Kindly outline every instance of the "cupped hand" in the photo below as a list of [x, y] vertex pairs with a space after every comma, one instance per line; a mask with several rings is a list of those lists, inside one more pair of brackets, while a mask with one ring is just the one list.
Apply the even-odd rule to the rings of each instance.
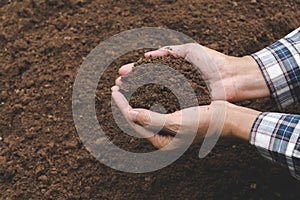
[[[188, 108], [169, 114], [161, 114], [143, 109], [132, 109], [126, 99], [119, 91], [119, 86], [122, 84], [121, 77], [126, 75], [132, 71], [134, 64], [132, 63], [122, 66], [119, 70], [120, 77], [116, 80], [116, 86], [114, 86], [112, 95], [115, 102], [130, 125], [141, 135], [148, 138], [153, 145], [158, 148], [163, 148], [167, 146], [172, 149], [181, 143], [180, 139], [185, 137], [176, 138], [177, 141], [173, 141], [175, 134], [187, 135], [191, 133], [191, 129], [196, 129], [196, 136], [193, 143], [201, 142], [207, 135], [208, 129], [213, 127], [212, 131], [218, 131], [221, 136], [233, 136], [247, 141], [253, 123], [259, 113], [258, 111], [233, 105], [227, 101], [235, 101], [269, 96], [269, 92], [263, 76], [255, 60], [250, 56], [241, 57], [241, 58], [230, 56], [224, 54], [200, 45], [196, 43], [190, 43], [188, 44], [163, 47], [157, 50], [146, 53], [144, 57], [161, 57], [170, 55], [176, 58], [182, 57], [199, 69], [205, 80], [210, 90], [212, 101], [211, 105]], [[166, 135], [154, 134], [154, 130], [162, 130], [170, 134]], [[183, 121], [181, 119], [190, 119]], [[172, 146], [168, 146], [171, 142]]]
[[[114, 101], [126, 120], [137, 133], [146, 138], [156, 147], [160, 149], [164, 148], [167, 149], [173, 149], [184, 143], [185, 138], [196, 132], [196, 134], [193, 143], [200, 143], [205, 137], [209, 126], [222, 126], [221, 136], [229, 135], [231, 131], [227, 123], [223, 124], [215, 120], [215, 124], [211, 124], [212, 110], [217, 109], [223, 110], [224, 106], [228, 103], [220, 101], [214, 102], [210, 105], [204, 106], [193, 107], [185, 109], [168, 114], [162, 114], [143, 109], [133, 109], [129, 104], [123, 94], [119, 92], [119, 87], [115, 85], [112, 89], [112, 96]], [[168, 134], [156, 134], [160, 130], [161, 130]], [[180, 137], [173, 137], [178, 133]]]
[[[170, 46], [166, 46], [154, 51], [145, 53], [145, 57], [161, 57], [170, 55], [176, 58], [180, 57], [183, 58], [194, 65], [198, 69], [203, 76], [210, 90], [212, 100], [221, 100], [236, 101], [268, 96], [270, 94], [262, 74], [256, 62], [251, 56], [239, 57], [228, 56], [224, 54], [208, 48], [196, 43], [189, 43], [187, 44]], [[131, 63], [123, 66], [119, 69], [119, 75], [124, 76], [131, 72], [135, 64]], [[116, 81], [116, 85], [122, 85], [121, 78], [120, 76]]]

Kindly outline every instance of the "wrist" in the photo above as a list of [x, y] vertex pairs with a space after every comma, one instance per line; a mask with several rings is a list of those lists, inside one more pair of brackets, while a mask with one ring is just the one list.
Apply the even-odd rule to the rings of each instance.
[[236, 110], [235, 105], [234, 105], [226, 101], [218, 100], [217, 101], [213, 101], [210, 106], [212, 108], [208, 110], [210, 111], [209, 115], [207, 116], [211, 116], [209, 118], [213, 120], [212, 124], [215, 128], [213, 129], [220, 131], [221, 135], [221, 137], [231, 137], [233, 136], [233, 132], [235, 125], [233, 122], [233, 117], [236, 115], [232, 112]]
[[250, 56], [245, 56], [240, 58], [234, 57], [230, 57], [230, 61], [232, 68], [231, 70], [233, 71], [232, 76], [232, 85], [235, 91], [235, 96], [230, 100], [236, 101], [257, 98], [266, 97], [270, 95], [266, 82], [260, 69], [258, 65], [254, 59]]
[[241, 140], [249, 141], [250, 133], [253, 125], [255, 121], [261, 112], [251, 109], [243, 107], [230, 104], [227, 109], [227, 116], [226, 120], [228, 128], [228, 132], [227, 136], [234, 138], [243, 139]]

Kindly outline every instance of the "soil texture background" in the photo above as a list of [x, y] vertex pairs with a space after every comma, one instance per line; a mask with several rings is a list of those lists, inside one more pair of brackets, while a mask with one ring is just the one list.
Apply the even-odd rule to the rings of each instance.
[[[0, 199], [159, 199], [300, 199], [300, 184], [289, 175], [288, 169], [278, 167], [261, 157], [255, 148], [246, 143], [235, 141], [220, 141], [210, 154], [204, 159], [198, 159], [199, 146], [193, 146], [179, 159], [168, 167], [147, 174], [132, 174], [120, 172], [109, 168], [97, 161], [85, 148], [77, 134], [72, 116], [72, 89], [75, 78], [81, 64], [92, 49], [102, 41], [122, 31], [144, 27], [163, 27], [182, 32], [201, 44], [230, 55], [242, 56], [251, 54], [271, 44], [299, 26], [300, 22], [300, 2], [295, 0], [280, 1], [274, 0], [170, 0], [163, 1], [153, 0], [138, 1], [134, 0], [121, 1], [93, 0], [1, 0], [0, 5], [0, 140]], [[125, 55], [114, 62], [100, 79], [96, 97], [96, 106], [98, 119], [109, 138], [123, 148], [134, 151], [155, 150], [147, 141], [136, 140], [124, 135], [114, 122], [110, 109], [111, 99], [111, 89], [118, 74], [118, 69], [123, 64], [136, 61], [143, 55], [143, 51], [137, 51]], [[277, 111], [275, 106], [268, 98], [241, 102], [238, 104], [264, 111]], [[151, 104], [146, 102], [147, 93], [143, 100], [135, 99], [131, 100], [140, 106], [149, 107], [156, 98], [150, 99]], [[288, 108], [283, 112], [300, 113], [300, 104]], [[192, 81], [195, 73], [191, 71], [185, 73]], [[172, 94], [166, 94], [166, 98], [172, 98]], [[203, 103], [210, 100], [203, 98]]]

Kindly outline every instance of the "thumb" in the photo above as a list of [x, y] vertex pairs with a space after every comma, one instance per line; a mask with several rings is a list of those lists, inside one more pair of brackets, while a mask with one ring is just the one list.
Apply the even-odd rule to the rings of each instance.
[[131, 109], [129, 112], [129, 118], [134, 122], [146, 128], [160, 130], [164, 127], [166, 120], [166, 115], [155, 112], [149, 111], [151, 110], [141, 109]]

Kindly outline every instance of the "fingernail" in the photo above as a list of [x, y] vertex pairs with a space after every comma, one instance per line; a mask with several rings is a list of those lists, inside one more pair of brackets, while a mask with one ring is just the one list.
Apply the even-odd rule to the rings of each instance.
[[150, 57], [151, 56], [152, 58], [152, 53], [154, 52], [148, 52], [144, 53], [145, 58], [146, 57]]
[[161, 50], [168, 51], [172, 51], [172, 48], [170, 46], [166, 46], [162, 48], [161, 49]]
[[121, 85], [122, 84], [121, 77], [118, 77], [115, 81], [116, 86], [117, 85]]
[[136, 120], [138, 113], [137, 111], [129, 111], [129, 117], [132, 121], [136, 121]]
[[118, 86], [114, 86], [111, 88], [112, 92], [115, 92], [119, 90], [119, 87]]

